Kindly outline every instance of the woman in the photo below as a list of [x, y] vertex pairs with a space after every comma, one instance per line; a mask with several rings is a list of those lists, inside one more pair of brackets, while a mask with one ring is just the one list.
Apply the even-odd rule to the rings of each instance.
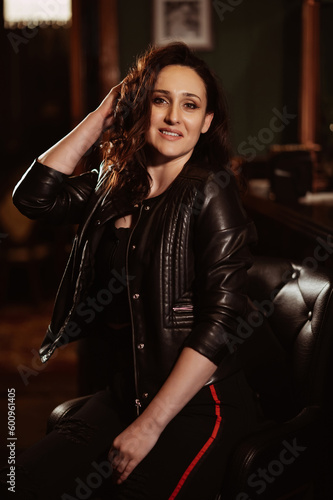
[[[241, 206], [234, 177], [228, 168], [229, 154], [228, 118], [222, 92], [210, 69], [183, 44], [176, 43], [147, 50], [122, 83], [114, 87], [98, 108], [56, 145], [38, 157], [14, 191], [14, 204], [29, 217], [56, 223], [80, 223], [70, 258], [58, 294], [51, 323], [40, 351], [44, 363], [58, 346], [84, 336], [93, 339], [105, 371], [108, 388], [97, 393], [73, 418], [62, 424], [37, 445], [23, 454], [17, 463], [39, 487], [30, 486], [32, 498], [77, 498], [79, 488], [107, 455], [113, 470], [109, 499], [214, 499], [219, 493], [227, 456], [233, 444], [256, 425], [256, 410], [233, 339], [248, 309], [246, 290], [246, 270], [252, 264], [248, 247], [255, 239], [255, 230]], [[100, 171], [93, 170], [80, 176], [71, 177], [78, 162], [107, 129], [109, 134]], [[22, 490], [28, 490], [27, 479], [22, 481]]]

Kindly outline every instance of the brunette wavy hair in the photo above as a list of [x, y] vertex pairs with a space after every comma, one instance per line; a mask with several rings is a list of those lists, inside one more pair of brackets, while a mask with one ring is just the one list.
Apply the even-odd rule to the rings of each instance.
[[194, 54], [185, 43], [175, 42], [162, 47], [151, 47], [137, 59], [136, 63], [129, 71], [122, 84], [120, 96], [115, 108], [114, 121], [103, 147], [104, 170], [109, 172], [107, 187], [112, 189], [113, 196], [120, 199], [126, 193], [126, 198], [136, 203], [147, 197], [150, 189], [150, 177], [146, 167], [147, 163], [145, 146], [146, 142], [145, 136], [150, 124], [150, 113], [153, 91], [159, 72], [165, 67], [171, 65], [179, 65], [192, 68], [201, 78], [205, 84], [207, 99], [207, 113], [214, 112], [214, 117], [207, 133], [201, 134], [191, 157], [191, 161], [209, 164], [210, 168], [220, 169], [229, 164], [230, 157], [229, 120], [225, 96], [218, 79], [205, 62]]

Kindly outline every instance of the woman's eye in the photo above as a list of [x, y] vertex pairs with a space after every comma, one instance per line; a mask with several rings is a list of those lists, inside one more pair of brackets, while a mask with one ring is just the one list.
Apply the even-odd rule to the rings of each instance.
[[190, 109], [194, 109], [193, 110], [198, 108], [198, 107], [195, 103], [189, 102], [190, 103], [186, 103], [185, 106]]
[[166, 102], [164, 98], [160, 97], [156, 97], [153, 99], [153, 103], [156, 104], [162, 104]]

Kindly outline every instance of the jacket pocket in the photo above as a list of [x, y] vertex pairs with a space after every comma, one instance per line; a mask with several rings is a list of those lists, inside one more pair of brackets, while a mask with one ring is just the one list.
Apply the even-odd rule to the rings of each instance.
[[172, 321], [173, 327], [180, 328], [192, 328], [194, 320], [194, 308], [192, 303], [188, 303], [184, 302], [185, 303], [176, 303], [172, 308]]

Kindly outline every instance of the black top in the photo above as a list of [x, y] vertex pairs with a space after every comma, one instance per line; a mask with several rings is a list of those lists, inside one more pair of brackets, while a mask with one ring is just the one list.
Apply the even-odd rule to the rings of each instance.
[[100, 307], [104, 307], [102, 313], [104, 321], [112, 323], [121, 324], [130, 322], [130, 313], [127, 292], [125, 267], [127, 246], [130, 233], [130, 228], [115, 228], [113, 220], [106, 224], [106, 225], [95, 256], [95, 284], [93, 288], [93, 292], [97, 302]]
[[[89, 294], [96, 299], [97, 306], [101, 311], [100, 318], [106, 323], [119, 325], [131, 322], [128, 295], [128, 290], [126, 284], [126, 255], [129, 237], [131, 232], [131, 228], [116, 228], [114, 224], [115, 220], [113, 219], [105, 224], [105, 228], [95, 255], [95, 279], [93, 287]], [[148, 205], [152, 209], [156, 203], [166, 192], [143, 201], [144, 206]], [[148, 217], [148, 211], [143, 209], [142, 217]], [[135, 212], [132, 214], [134, 224], [135, 222]]]

